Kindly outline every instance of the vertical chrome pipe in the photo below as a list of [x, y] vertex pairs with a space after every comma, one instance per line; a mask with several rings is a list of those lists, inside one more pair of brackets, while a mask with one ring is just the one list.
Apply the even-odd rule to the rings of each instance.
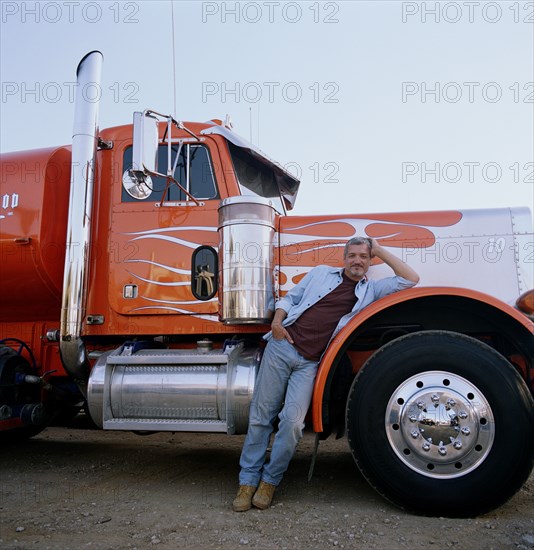
[[93, 193], [98, 135], [98, 115], [101, 92], [101, 72], [103, 57], [100, 51], [92, 51], [81, 60], [77, 69], [77, 84], [73, 133], [72, 140], [72, 157], [69, 207], [63, 287], [60, 332], [60, 349], [62, 361], [65, 369], [75, 380], [85, 396], [89, 369], [89, 363], [84, 343], [81, 338], [82, 325], [85, 315], [87, 287], [87, 274], [89, 266], [89, 255]]

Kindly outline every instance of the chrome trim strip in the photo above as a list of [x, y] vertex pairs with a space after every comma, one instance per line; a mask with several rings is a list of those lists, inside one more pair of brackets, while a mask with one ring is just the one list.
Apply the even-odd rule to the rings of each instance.
[[156, 419], [154, 420], [141, 418], [137, 419], [119, 419], [116, 418], [103, 421], [103, 429], [108, 430], [125, 430], [130, 431], [143, 430], [165, 431], [194, 432], [223, 433], [227, 432], [227, 425], [226, 421], [209, 420], [193, 420], [185, 419], [181, 420], [165, 419]]

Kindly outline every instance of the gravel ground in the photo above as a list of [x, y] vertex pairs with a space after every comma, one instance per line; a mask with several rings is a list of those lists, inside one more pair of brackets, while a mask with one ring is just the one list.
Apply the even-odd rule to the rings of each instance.
[[307, 477], [314, 440], [312, 433], [305, 436], [270, 509], [236, 514], [230, 508], [237, 486], [238, 461], [243, 436], [160, 433], [144, 437], [128, 432], [105, 432], [88, 429], [79, 419], [75, 428], [50, 428], [31, 440], [17, 446], [5, 446], [0, 454], [0, 547], [4, 549], [27, 548], [75, 549], [178, 548], [408, 548], [450, 547], [475, 549], [534, 548], [534, 475], [514, 498], [498, 510], [475, 519], [426, 518], [407, 514], [386, 502], [370, 488], [355, 467], [345, 439], [321, 441], [314, 477], [308, 482]]

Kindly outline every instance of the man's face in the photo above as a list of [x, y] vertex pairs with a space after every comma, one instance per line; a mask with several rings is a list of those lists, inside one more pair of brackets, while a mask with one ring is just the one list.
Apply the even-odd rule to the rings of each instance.
[[363, 278], [370, 266], [371, 262], [371, 257], [368, 245], [362, 244], [360, 245], [350, 245], [348, 248], [346, 257], [344, 259], [344, 271], [346, 276], [353, 280], [358, 281]]

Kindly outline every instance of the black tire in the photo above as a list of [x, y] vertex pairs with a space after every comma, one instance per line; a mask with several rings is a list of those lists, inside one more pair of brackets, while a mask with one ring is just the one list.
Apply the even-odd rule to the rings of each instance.
[[503, 504], [517, 492], [528, 478], [534, 463], [534, 401], [524, 381], [505, 358], [492, 348], [477, 340], [457, 333], [441, 331], [411, 333], [385, 345], [368, 360], [352, 384], [347, 404], [347, 425], [349, 444], [354, 458], [363, 475], [376, 490], [392, 503], [415, 513], [432, 516], [471, 517], [487, 512]]
[[[40, 387], [36, 385], [27, 386], [22, 389], [14, 383], [16, 375], [35, 374], [28, 362], [18, 353], [8, 346], [0, 345], [0, 406], [7, 405], [11, 407], [24, 405], [26, 403], [38, 403], [40, 399]], [[19, 427], [0, 431], [0, 444], [3, 445], [19, 443], [28, 439], [36, 435], [45, 429], [46, 425], [23, 425]], [[24, 347], [31, 353], [27, 346]]]

